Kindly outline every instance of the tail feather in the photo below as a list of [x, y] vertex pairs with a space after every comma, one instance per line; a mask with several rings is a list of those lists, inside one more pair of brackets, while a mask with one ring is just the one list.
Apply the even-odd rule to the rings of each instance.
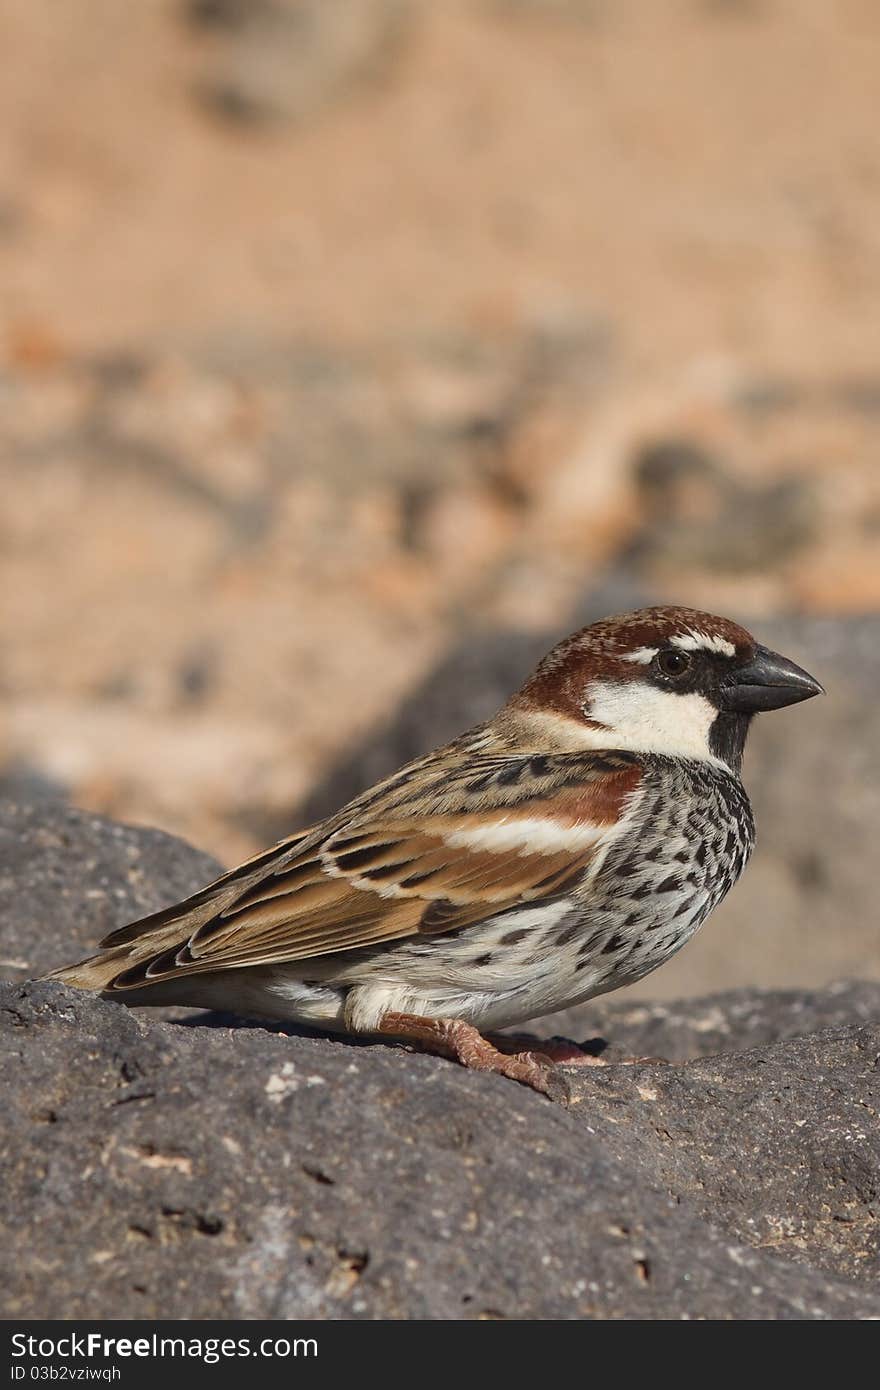
[[71, 965], [52, 970], [41, 978], [60, 982], [80, 989], [100, 992], [108, 988], [123, 968], [127, 955], [126, 951], [105, 951]]
[[148, 931], [129, 945], [111, 946], [72, 964], [54, 969], [41, 978], [53, 980], [82, 989], [101, 992], [112, 988], [115, 980], [125, 971], [143, 962], [149, 962], [170, 946], [178, 946], [182, 944], [179, 932], [170, 933], [167, 928]]

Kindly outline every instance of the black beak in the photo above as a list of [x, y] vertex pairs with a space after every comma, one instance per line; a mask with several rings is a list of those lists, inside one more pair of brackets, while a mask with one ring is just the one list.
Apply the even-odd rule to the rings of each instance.
[[739, 668], [733, 676], [731, 684], [725, 687], [722, 693], [722, 709], [733, 712], [750, 714], [784, 707], [826, 693], [820, 683], [795, 663], [758, 644], [753, 659], [746, 665]]

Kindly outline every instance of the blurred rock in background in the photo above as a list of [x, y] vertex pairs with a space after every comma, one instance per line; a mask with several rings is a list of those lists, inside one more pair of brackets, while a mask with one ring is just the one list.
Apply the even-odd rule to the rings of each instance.
[[196, 94], [216, 117], [232, 123], [305, 121], [362, 84], [378, 81], [393, 68], [406, 19], [411, 11], [411, 0], [305, 0], [187, 0], [182, 11], [187, 22], [206, 42], [205, 71], [193, 86]]
[[606, 4], [599, 0], [344, 0], [178, 0], [120, 8], [113, 0], [0, 0], [5, 72], [0, 98], [0, 791], [28, 801], [56, 799], [182, 834], [226, 862], [245, 854], [494, 707], [549, 644], [569, 626], [635, 603], [674, 600], [729, 613], [816, 668], [830, 699], [758, 723], [747, 767], [761, 825], [761, 847], [744, 882], [695, 946], [640, 989], [669, 995], [745, 982], [812, 984], [842, 973], [880, 976], [870, 858], [879, 820], [876, 709], [880, 558], [880, 143], [875, 116], [880, 15], [865, 4]]

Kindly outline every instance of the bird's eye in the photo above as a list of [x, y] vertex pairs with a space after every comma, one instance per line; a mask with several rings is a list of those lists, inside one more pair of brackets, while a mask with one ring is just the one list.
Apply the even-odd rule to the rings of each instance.
[[657, 667], [662, 674], [669, 677], [681, 677], [690, 667], [692, 658], [685, 652], [674, 648], [660, 651], [656, 659]]

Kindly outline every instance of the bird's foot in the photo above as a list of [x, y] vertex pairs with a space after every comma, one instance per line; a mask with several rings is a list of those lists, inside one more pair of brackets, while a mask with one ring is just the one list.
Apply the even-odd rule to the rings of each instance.
[[555, 1100], [565, 1101], [569, 1096], [564, 1080], [557, 1072], [553, 1060], [541, 1050], [502, 1051], [486, 1038], [472, 1025], [457, 1019], [432, 1019], [400, 1013], [387, 1013], [382, 1020], [379, 1032], [419, 1044], [425, 1050], [451, 1059], [470, 1069], [493, 1072], [523, 1084]]

